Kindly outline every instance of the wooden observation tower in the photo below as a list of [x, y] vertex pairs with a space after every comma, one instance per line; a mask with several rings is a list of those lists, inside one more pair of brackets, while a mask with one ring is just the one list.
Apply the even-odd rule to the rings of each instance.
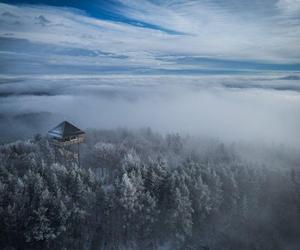
[[86, 133], [78, 128], [67, 121], [63, 121], [63, 122], [59, 124], [55, 127], [48, 131], [48, 140], [50, 144], [54, 146], [55, 154], [55, 163], [57, 160], [58, 153], [63, 157], [65, 161], [77, 161], [78, 166], [80, 166], [80, 143], [84, 142], [85, 134]]

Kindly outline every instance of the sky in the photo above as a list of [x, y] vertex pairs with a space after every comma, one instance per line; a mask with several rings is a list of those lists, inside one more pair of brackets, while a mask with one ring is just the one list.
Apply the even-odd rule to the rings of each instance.
[[282, 144], [300, 147], [300, 0], [203, 0], [195, 1], [173, 0], [135, 0], [79, 1], [72, 0], [24, 1], [0, 1], [0, 142], [31, 136], [37, 133], [46, 134], [49, 129], [63, 120], [68, 120], [83, 129], [127, 127], [131, 128], [150, 127], [159, 132], [166, 133], [170, 132], [214, 137], [231, 142], [239, 140]]
[[94, 73], [159, 74], [214, 74], [285, 71], [300, 71], [300, 0], [230, 0], [226, 1], [214, 0], [185, 1], [181, 0], [111, 0], [105, 1], [95, 0], [77, 1], [73, 0], [19, 1], [10, 0], [0, 2], [0, 44], [1, 74], [67, 74], [74, 73], [85, 74]]

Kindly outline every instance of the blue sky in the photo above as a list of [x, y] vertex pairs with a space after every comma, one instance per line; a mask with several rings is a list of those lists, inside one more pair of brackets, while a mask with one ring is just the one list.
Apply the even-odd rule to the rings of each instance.
[[300, 0], [241, 0], [230, 0], [226, 1], [216, 0], [185, 1], [179, 0], [149, 0], [77, 1], [73, 0], [63, 1], [12, 1], [0, 1], [0, 74], [109, 74], [113, 73], [142, 74], [241, 74], [268, 72], [300, 72]]
[[[121, 0], [105, 1], [89, 0], [81, 1], [0, 1], [0, 130], [9, 129], [12, 123], [21, 134], [24, 130], [35, 134], [37, 127], [43, 133], [62, 120], [69, 120], [83, 128], [143, 127], [148, 126], [163, 132], [171, 131], [212, 136], [230, 140], [252, 140], [299, 145], [299, 141], [300, 111], [300, 0], [165, 0]], [[32, 125], [31, 118], [41, 123]]]

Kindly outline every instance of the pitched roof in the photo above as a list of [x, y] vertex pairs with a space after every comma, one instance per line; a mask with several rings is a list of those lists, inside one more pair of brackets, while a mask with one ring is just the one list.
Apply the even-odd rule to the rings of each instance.
[[48, 131], [48, 135], [52, 137], [60, 138], [61, 139], [67, 137], [74, 136], [82, 134], [84, 134], [84, 132], [70, 123], [66, 121], [64, 121], [52, 129]]

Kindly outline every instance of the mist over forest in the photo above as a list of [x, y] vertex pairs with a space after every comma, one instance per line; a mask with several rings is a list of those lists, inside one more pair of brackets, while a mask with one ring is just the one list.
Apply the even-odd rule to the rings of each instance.
[[[223, 76], [215, 77], [209, 76], [193, 77], [151, 76], [85, 77], [77, 78], [66, 76], [57, 78], [56, 77], [4, 78], [0, 87], [2, 95], [1, 99], [0, 194], [1, 206], [0, 213], [1, 225], [0, 247], [4, 249], [214, 249], [298, 249], [300, 244], [298, 222], [300, 218], [299, 125], [299, 104], [298, 79], [276, 76], [246, 77]], [[85, 142], [80, 145], [80, 167], [75, 158], [66, 158], [64, 148], [55, 153], [55, 147], [50, 145], [46, 136], [47, 131], [62, 120], [70, 120], [87, 132]], [[283, 86], [290, 86], [283, 90]]]
[[54, 149], [44, 136], [36, 135], [32, 140], [20, 141], [0, 146], [1, 231], [0, 246], [4, 249], [250, 249], [298, 249], [299, 245], [300, 191], [299, 153], [284, 147], [256, 148], [242, 144], [225, 144], [217, 140], [171, 134], [164, 136], [149, 129], [134, 130], [123, 129], [109, 130], [88, 130], [85, 144], [81, 144], [81, 166], [77, 165], [75, 158], [66, 158], [61, 150], [55, 156]]
[[37, 76], [9, 77], [3, 78], [0, 87], [1, 98], [0, 115], [1, 122], [0, 126], [1, 140], [29, 138], [37, 133], [46, 134], [49, 129], [63, 120], [69, 120], [84, 129], [91, 128], [116, 128], [120, 127], [135, 128], [150, 127], [157, 132], [166, 133], [171, 132], [211, 137], [231, 142], [246, 141], [255, 143], [280, 144], [299, 147], [300, 143], [298, 129], [300, 125], [300, 117], [299, 79], [297, 75], [290, 76], [279, 74], [278, 75], [214, 76], [209, 75], [199, 76], [131, 76], [124, 75], [104, 76]]
[[83, 1], [63, 0], [0, 0], [0, 249], [7, 250], [234, 250], [300, 250], [300, 0], [87, 0]]

